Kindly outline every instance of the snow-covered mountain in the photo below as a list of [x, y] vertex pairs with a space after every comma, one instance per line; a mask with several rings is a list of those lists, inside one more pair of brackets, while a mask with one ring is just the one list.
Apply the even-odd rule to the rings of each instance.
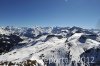
[[[85, 29], [77, 27], [42, 27], [36, 27], [32, 28], [22, 27], [23, 28], [12, 27], [6, 26], [8, 27], [0, 27], [0, 59], [1, 65], [4, 64], [8, 65], [10, 64], [15, 65], [22, 64], [26, 66], [30, 66], [28, 65], [35, 66], [70, 66], [100, 66], [100, 31], [98, 30], [89, 29]], [[28, 63], [29, 65], [26, 64]]]

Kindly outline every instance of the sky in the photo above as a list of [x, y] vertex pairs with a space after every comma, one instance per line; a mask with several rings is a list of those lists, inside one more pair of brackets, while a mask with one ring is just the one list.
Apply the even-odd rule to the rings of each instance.
[[0, 0], [0, 26], [9, 26], [24, 27], [28, 27], [39, 26], [48, 27], [46, 26], [52, 27], [57, 26], [66, 27], [70, 26], [68, 27], [76, 26], [86, 28], [96, 28], [100, 27], [99, 24], [100, 26], [100, 0]]

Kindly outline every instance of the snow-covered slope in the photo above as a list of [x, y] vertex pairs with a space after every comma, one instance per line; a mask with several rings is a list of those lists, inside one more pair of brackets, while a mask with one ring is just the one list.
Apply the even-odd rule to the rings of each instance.
[[[39, 65], [40, 66], [72, 66], [85, 66], [86, 62], [83, 62], [85, 61], [81, 59], [84, 57], [88, 57], [93, 56], [93, 61], [94, 63], [92, 64], [90, 63], [87, 65], [91, 64], [91, 66], [99, 61], [100, 61], [99, 54], [100, 51], [99, 50], [100, 42], [99, 37], [100, 37], [98, 33], [96, 32], [94, 32], [90, 30], [84, 29], [77, 27], [71, 27], [73, 28], [65, 27], [53, 27], [55, 28], [49, 27], [40, 27], [28, 28], [22, 27], [24, 28], [5, 27], [5, 28], [0, 29], [0, 34], [10, 35], [11, 34], [18, 36], [23, 40], [17, 43], [17, 45], [11, 47], [14, 48], [7, 52], [2, 52], [0, 56], [0, 62], [10, 62], [15, 63], [26, 62], [24, 61], [29, 60], [33, 61], [36, 60]], [[90, 50], [91, 50], [93, 49], [97, 50], [95, 51], [87, 52]], [[91, 58], [90, 61], [92, 61]], [[62, 62], [60, 61], [63, 60]], [[96, 51], [98, 50], [98, 52]], [[88, 52], [88, 54], [86, 53]], [[75, 65], [76, 64], [78, 65]]]

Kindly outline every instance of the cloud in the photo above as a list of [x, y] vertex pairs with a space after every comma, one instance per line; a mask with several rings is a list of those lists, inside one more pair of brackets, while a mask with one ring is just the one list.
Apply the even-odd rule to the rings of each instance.
[[100, 29], [100, 19], [98, 19], [96, 26], [97, 29]]
[[65, 2], [68, 2], [70, 0], [65, 0]]

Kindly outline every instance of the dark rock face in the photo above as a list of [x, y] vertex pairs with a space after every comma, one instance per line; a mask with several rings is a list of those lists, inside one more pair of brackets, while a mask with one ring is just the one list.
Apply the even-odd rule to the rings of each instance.
[[83, 35], [79, 38], [79, 42], [84, 43], [85, 43], [87, 39], [89, 39], [96, 40], [97, 36], [98, 35], [92, 34], [88, 34], [90, 35]]
[[21, 41], [23, 40], [19, 37], [19, 36], [11, 34], [10, 35], [6, 35], [2, 34], [4, 35], [0, 34], [0, 53], [4, 52], [8, 52], [9, 51], [16, 45]]
[[61, 35], [48, 35], [45, 40], [46, 41], [54, 37], [58, 37], [56, 38], [61, 39], [64, 37]]
[[87, 37], [83, 35], [79, 38], [79, 42], [84, 43], [86, 42]]
[[93, 40], [96, 40], [97, 36], [96, 34], [91, 34], [93, 35], [88, 35], [87, 37]]
[[[26, 60], [24, 61], [19, 63], [9, 62], [8, 61], [4, 62], [0, 62], [0, 66], [16, 66], [14, 65], [19, 66], [42, 66], [38, 64], [40, 63], [36, 63], [38, 62], [35, 60]], [[36, 64], [37, 64], [38, 65], [36, 65]]]
[[49, 35], [46, 37], [46, 41], [53, 37], [55, 37], [55, 35]]
[[87, 63], [91, 66], [100, 66], [100, 48], [92, 48], [88, 50], [87, 50], [79, 56], [82, 58], [84, 57], [84, 59], [82, 60], [86, 65]]

